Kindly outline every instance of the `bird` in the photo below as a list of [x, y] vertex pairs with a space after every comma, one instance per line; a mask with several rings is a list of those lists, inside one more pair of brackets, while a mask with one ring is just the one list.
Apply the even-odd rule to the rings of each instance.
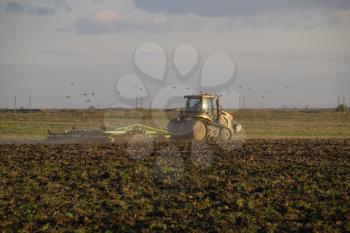
[[84, 96], [87, 96], [87, 93], [84, 93]]
[[92, 93], [92, 96], [96, 95], [94, 94], [96, 93]]
[[65, 97], [68, 99], [71, 97], [69, 96]]
[[71, 86], [74, 86], [74, 83], [70, 83]]
[[290, 87], [291, 86], [286, 86], [286, 89], [289, 89]]

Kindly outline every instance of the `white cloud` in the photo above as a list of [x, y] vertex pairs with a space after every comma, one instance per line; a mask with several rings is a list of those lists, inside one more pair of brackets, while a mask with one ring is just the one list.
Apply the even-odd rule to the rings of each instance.
[[139, 28], [144, 30], [158, 32], [180, 31], [198, 31], [202, 29], [201, 23], [195, 19], [191, 16], [179, 16], [160, 14], [155, 14], [146, 19], [143, 24], [139, 25]]
[[120, 18], [118, 14], [116, 12], [107, 10], [103, 10], [98, 12], [97, 12], [95, 16], [94, 17], [95, 20], [97, 21], [109, 23], [112, 22], [117, 22]]
[[77, 33], [84, 34], [95, 34], [106, 33], [115, 31], [118, 26], [121, 26], [121, 21], [119, 15], [115, 12], [114, 11], [102, 10], [103, 11], [98, 11], [94, 16], [88, 17], [82, 17], [78, 18], [73, 27]]
[[161, 14], [158, 14], [145, 17], [144, 19], [138, 22], [134, 22], [122, 19], [116, 12], [108, 10], [98, 11], [95, 15], [88, 17], [82, 17], [78, 18], [73, 27], [76, 32], [82, 34], [91, 34], [112, 33], [126, 31], [143, 31], [158, 32], [181, 31], [189, 31], [187, 30], [196, 31], [201, 28], [201, 24], [189, 16], [185, 17], [181, 16], [169, 16]]
[[336, 11], [336, 15], [340, 20], [343, 24], [348, 25], [350, 25], [350, 10], [339, 10], [341, 11]]
[[151, 21], [155, 24], [164, 24], [169, 23], [169, 18], [163, 15], [154, 15], [151, 20], [153, 20]]

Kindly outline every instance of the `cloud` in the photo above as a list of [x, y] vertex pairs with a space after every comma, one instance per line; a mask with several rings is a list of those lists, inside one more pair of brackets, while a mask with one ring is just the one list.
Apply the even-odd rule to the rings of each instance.
[[332, 30], [341, 28], [348, 27], [350, 23], [350, 16], [348, 19], [347, 16], [349, 11], [333, 11], [319, 10], [317, 11], [297, 12], [285, 14], [281, 17], [281, 16], [275, 14], [269, 15], [256, 15], [248, 17], [234, 17], [218, 18], [215, 20], [211, 20], [215, 22], [212, 28], [216, 31], [221, 31], [234, 30], [242, 28], [268, 28], [294, 30], [332, 29]]
[[157, 14], [153, 15], [138, 26], [140, 30], [150, 31], [157, 32], [161, 32], [182, 31], [198, 31], [202, 29], [202, 24], [191, 16], [175, 16], [160, 14]]
[[88, 17], [79, 17], [73, 26], [73, 30], [80, 34], [94, 34], [111, 33], [127, 31], [143, 31], [160, 32], [164, 32], [186, 30], [197, 30], [201, 28], [200, 23], [194, 20], [189, 17], [177, 16], [169, 16], [158, 14], [153, 15], [145, 19], [140, 22], [132, 22], [124, 20], [114, 11], [103, 10], [98, 12], [94, 16]]
[[46, 7], [38, 6], [34, 6], [36, 7], [31, 7], [28, 9], [28, 13], [29, 12], [33, 14], [47, 16], [51, 16], [55, 14], [56, 14], [56, 9], [52, 7]]
[[53, 0], [53, 5], [58, 9], [63, 9], [67, 11], [72, 11], [72, 8], [70, 4], [67, 0]]
[[78, 18], [73, 27], [77, 33], [84, 34], [96, 34], [112, 32], [116, 30], [116, 28], [121, 27], [123, 26], [119, 16], [116, 12], [104, 10], [98, 12], [92, 17], [82, 17]]
[[7, 4], [5, 6], [5, 11], [9, 13], [20, 13], [25, 11], [27, 7], [26, 6], [26, 5], [21, 3], [15, 2], [7, 2]]
[[116, 22], [120, 19], [119, 15], [115, 12], [106, 10], [102, 10], [102, 11], [97, 12], [95, 16], [94, 17], [95, 20], [97, 21], [109, 23], [110, 22]]
[[136, 7], [152, 13], [167, 13], [184, 15], [185, 14], [192, 14], [207, 17], [234, 17], [265, 14], [285, 13], [302, 11], [306, 10], [323, 9], [335, 10], [348, 9], [350, 8], [350, 0], [307, 0], [309, 1], [301, 0], [251, 0], [249, 1], [233, 0], [177, 0], [133, 0]]
[[342, 23], [346, 25], [350, 25], [350, 10], [339, 10], [341, 11], [336, 11], [336, 13], [335, 13], [338, 18], [341, 22]]
[[71, 11], [72, 9], [70, 5], [67, 0], [51, 0], [53, 1], [49, 1], [47, 5], [39, 5], [27, 3], [25, 3], [17, 1], [8, 1], [4, 4], [0, 6], [2, 8], [4, 8], [7, 13], [16, 13], [14, 14], [23, 13], [27, 13], [37, 15], [49, 16], [54, 15], [56, 14], [58, 10], [60, 10]]

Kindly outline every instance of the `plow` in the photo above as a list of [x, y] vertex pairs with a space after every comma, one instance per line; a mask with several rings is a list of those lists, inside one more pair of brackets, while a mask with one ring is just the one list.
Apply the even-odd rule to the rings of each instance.
[[49, 130], [48, 142], [69, 143], [115, 143], [126, 142], [137, 137], [141, 141], [146, 138], [151, 138], [155, 140], [192, 140], [200, 142], [204, 142], [209, 140], [228, 141], [232, 140], [234, 134], [238, 133], [241, 129], [241, 125], [235, 122], [232, 115], [227, 112], [223, 111], [220, 102], [220, 96], [203, 93], [205, 94], [185, 96], [186, 106], [181, 110], [176, 118], [169, 120], [166, 129], [161, 129], [145, 125], [139, 123], [118, 128], [105, 130], [76, 130], [66, 131], [62, 133], [54, 133]]
[[165, 140], [171, 137], [170, 136], [167, 131], [141, 124], [136, 124], [109, 130], [103, 131], [97, 130], [75, 131], [77, 130], [66, 131], [62, 133], [53, 133], [49, 130], [48, 142], [63, 143], [111, 143], [126, 142], [137, 137], [140, 141], [143, 138], [152, 138], [158, 140]]

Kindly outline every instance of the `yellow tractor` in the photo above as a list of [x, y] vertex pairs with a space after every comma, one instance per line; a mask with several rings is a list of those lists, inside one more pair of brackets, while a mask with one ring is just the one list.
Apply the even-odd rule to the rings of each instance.
[[197, 141], [204, 141], [212, 139], [223, 141], [228, 141], [232, 139], [232, 135], [240, 131], [241, 129], [241, 125], [234, 123], [232, 115], [222, 110], [222, 106], [220, 104], [220, 96], [208, 94], [195, 95], [189, 95], [184, 97], [186, 100], [186, 106], [175, 119], [170, 120], [168, 124], [167, 130], [173, 139], [193, 139]]

